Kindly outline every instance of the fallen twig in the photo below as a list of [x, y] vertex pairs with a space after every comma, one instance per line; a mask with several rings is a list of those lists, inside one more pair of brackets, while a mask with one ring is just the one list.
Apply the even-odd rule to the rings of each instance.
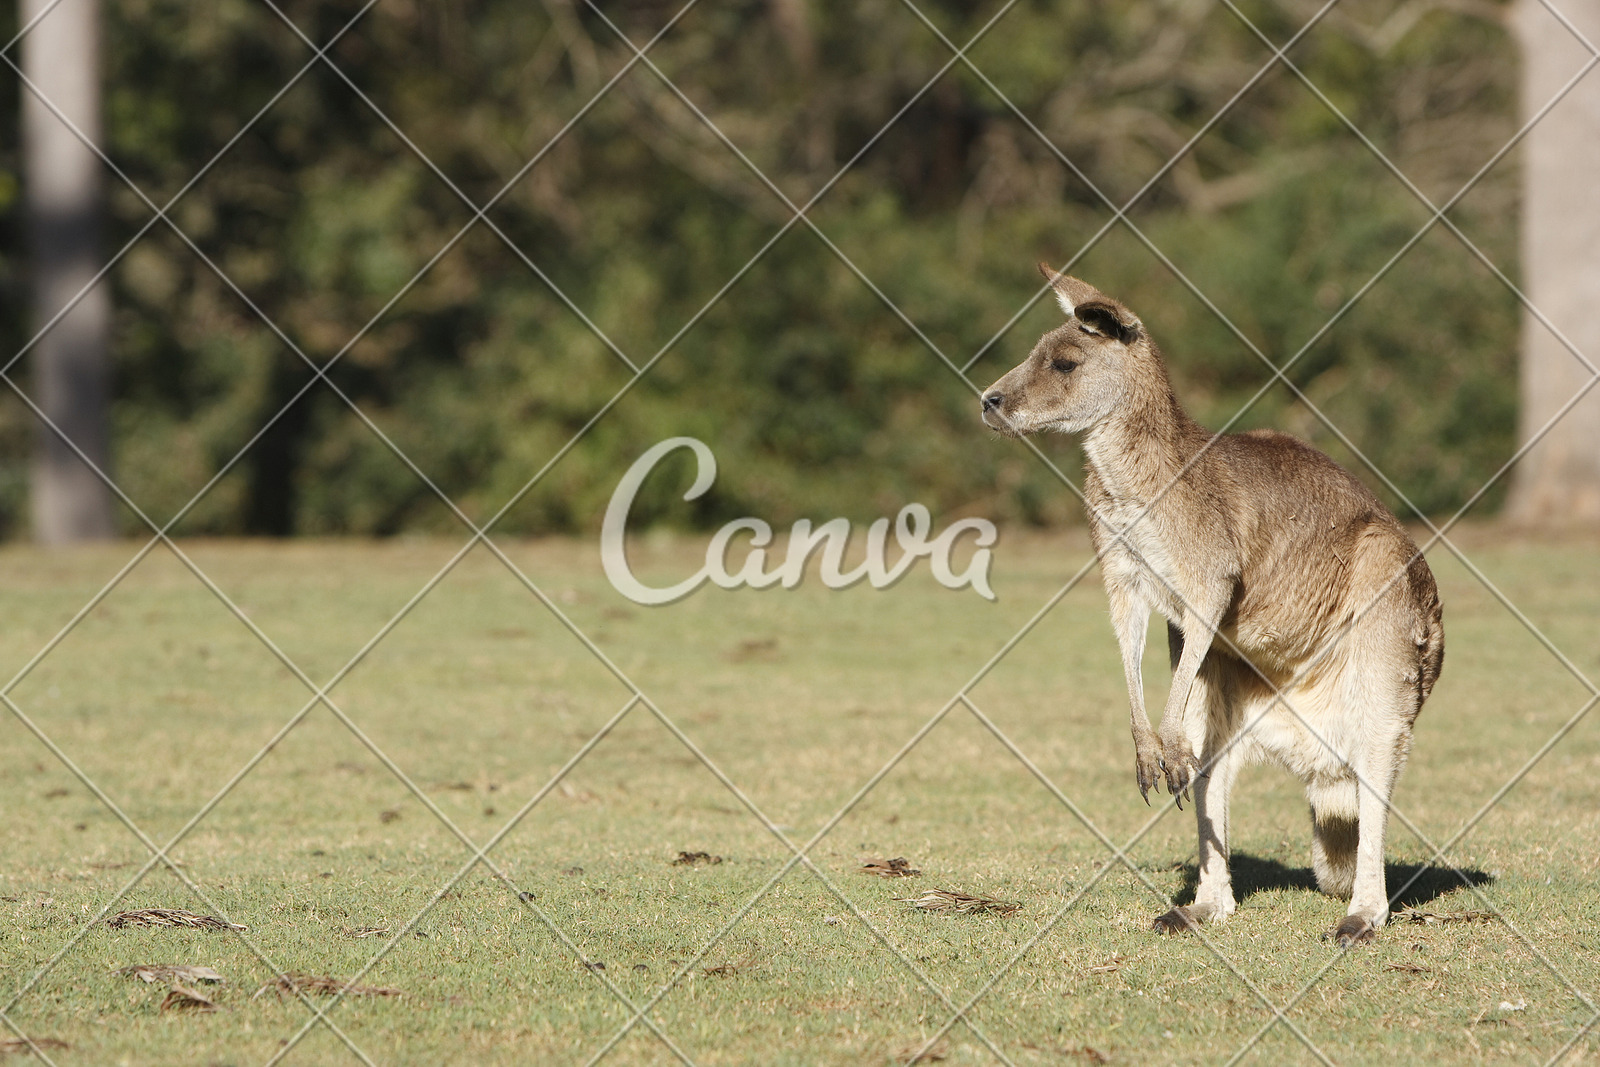
[[55, 1038], [32, 1038], [31, 1041], [20, 1038], [0, 1039], [0, 1054], [13, 1053], [30, 1053], [35, 1049], [53, 1051], [63, 1051], [70, 1050], [72, 1046], [66, 1042]]
[[179, 909], [152, 908], [121, 912], [104, 920], [107, 926], [114, 929], [130, 927], [164, 927], [244, 931], [249, 927], [228, 922], [217, 917], [201, 915]]

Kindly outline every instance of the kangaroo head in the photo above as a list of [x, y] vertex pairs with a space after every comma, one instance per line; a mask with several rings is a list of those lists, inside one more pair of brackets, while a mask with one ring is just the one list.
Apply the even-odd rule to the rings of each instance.
[[982, 418], [989, 427], [1012, 436], [1048, 430], [1074, 434], [1092, 429], [1121, 405], [1139, 376], [1134, 366], [1151, 356], [1141, 321], [1121, 304], [1086, 283], [1058, 273], [1042, 262], [1038, 269], [1048, 279], [1068, 322], [1042, 336], [1027, 359], [985, 390], [982, 397]]

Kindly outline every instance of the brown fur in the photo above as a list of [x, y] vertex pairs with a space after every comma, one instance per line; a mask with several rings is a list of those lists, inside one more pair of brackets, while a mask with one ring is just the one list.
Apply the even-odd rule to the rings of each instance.
[[[1194, 905], [1158, 919], [1157, 928], [1173, 932], [1230, 913], [1235, 907], [1227, 872], [1227, 801], [1233, 778], [1244, 761], [1266, 757], [1282, 762], [1305, 781], [1312, 808], [1314, 871], [1323, 890], [1351, 898], [1349, 917], [1335, 932], [1342, 942], [1367, 940], [1387, 916], [1382, 857], [1388, 798], [1410, 747], [1411, 726], [1440, 673], [1444, 651], [1441, 607], [1432, 573], [1397, 519], [1363, 484], [1321, 452], [1290, 436], [1267, 429], [1215, 437], [1187, 416], [1173, 392], [1161, 353], [1135, 314], [1091, 286], [1042, 267], [1069, 321], [1043, 336], [1027, 359], [984, 392], [983, 415], [988, 425], [1011, 436], [1047, 430], [1085, 434], [1086, 494], [1129, 690], [1138, 782], [1143, 795], [1162, 777], [1173, 796], [1193, 790], [1200, 835], [1201, 880]], [[1168, 618], [1174, 677], [1158, 736], [1145, 713], [1139, 666], [1150, 611]]]

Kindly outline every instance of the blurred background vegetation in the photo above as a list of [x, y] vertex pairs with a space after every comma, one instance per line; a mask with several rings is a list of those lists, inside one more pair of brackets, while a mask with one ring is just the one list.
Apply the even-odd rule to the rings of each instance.
[[[722, 464], [716, 491], [689, 510], [662, 484], [640, 501], [657, 519], [700, 525], [739, 515], [873, 518], [915, 498], [935, 510], [1039, 524], [1082, 522], [1081, 507], [1034, 456], [981, 430], [974, 393], [929, 349], [935, 346], [983, 387], [1018, 360], [1059, 315], [1043, 303], [1000, 332], [1039, 288], [1034, 261], [1068, 262], [1113, 213], [1007, 105], [1007, 98], [1115, 203], [1134, 195], [1272, 56], [1236, 15], [1210, 0], [1019, 0], [968, 53], [994, 87], [957, 65], [919, 96], [952, 51], [899, 0], [701, 0], [653, 49], [651, 59], [794, 201], [810, 199], [906, 103], [911, 107], [819, 201], [810, 218], [924, 334], [926, 343], [804, 226], [793, 226], [501, 524], [520, 533], [591, 529], [626, 465], [663, 436], [694, 433], [712, 444]], [[495, 234], [479, 224], [391, 307], [389, 302], [474, 214], [332, 70], [317, 64], [175, 204], [170, 217], [316, 363], [326, 362], [379, 315], [329, 375], [465, 511], [488, 516], [542, 467], [633, 374]], [[634, 69], [487, 213], [508, 238], [637, 365], [649, 361], [790, 218], [790, 211], [642, 64]], [[1139, 200], [1128, 216], [1273, 363], [1286, 361], [1429, 219], [1429, 212], [1281, 65], [1268, 73]], [[1513, 451], [1518, 311], [1509, 293], [1446, 232], [1435, 229], [1302, 356], [1288, 376], [1425, 512], [1459, 507]], [[595, 12], [567, 0], [379, 0], [328, 52], [335, 63], [477, 205], [490, 200], [628, 59], [629, 51]], [[306, 365], [179, 239], [159, 223], [114, 268], [114, 468], [117, 482], [158, 522], [180, 509], [312, 376]], [[1295, 62], [1435, 203], [1449, 198], [1514, 132], [1517, 56], [1497, 4], [1341, 3], [1290, 51]], [[312, 50], [261, 0], [104, 0], [107, 151], [153, 201], [165, 204], [312, 56]], [[429, 491], [325, 385], [314, 385], [180, 524], [187, 534], [392, 534], [453, 524]], [[1120, 224], [1071, 269], [1139, 312], [1164, 348], [1191, 413], [1216, 428], [1271, 377], [1269, 369]], [[1509, 156], [1451, 214], [1507, 273], [1515, 271], [1517, 179]], [[14, 79], [0, 102], [0, 281], [8, 308], [24, 307]], [[12, 396], [0, 408], [0, 534], [26, 535], [29, 414]], [[1301, 433], [1376, 482], [1280, 384], [1239, 421]], [[281, 11], [318, 46], [358, 14], [351, 1], [290, 0]], [[641, 45], [676, 13], [676, 0], [606, 0], [604, 13]], [[992, 19], [1001, 4], [917, 1], [931, 22], [960, 45]], [[1297, 0], [1240, 4], [1272, 41], [1285, 43], [1317, 8]], [[150, 208], [112, 178], [107, 258], [151, 218]], [[32, 333], [16, 312], [0, 320], [0, 348], [13, 353]], [[1079, 469], [1065, 440], [1047, 448], [1074, 479]]]

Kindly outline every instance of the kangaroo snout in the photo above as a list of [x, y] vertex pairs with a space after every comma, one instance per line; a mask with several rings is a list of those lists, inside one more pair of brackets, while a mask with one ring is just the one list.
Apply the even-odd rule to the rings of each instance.
[[1009, 436], [1019, 436], [1018, 429], [1006, 412], [1007, 394], [999, 388], [993, 386], [981, 395], [981, 417], [986, 426], [1002, 434]]

